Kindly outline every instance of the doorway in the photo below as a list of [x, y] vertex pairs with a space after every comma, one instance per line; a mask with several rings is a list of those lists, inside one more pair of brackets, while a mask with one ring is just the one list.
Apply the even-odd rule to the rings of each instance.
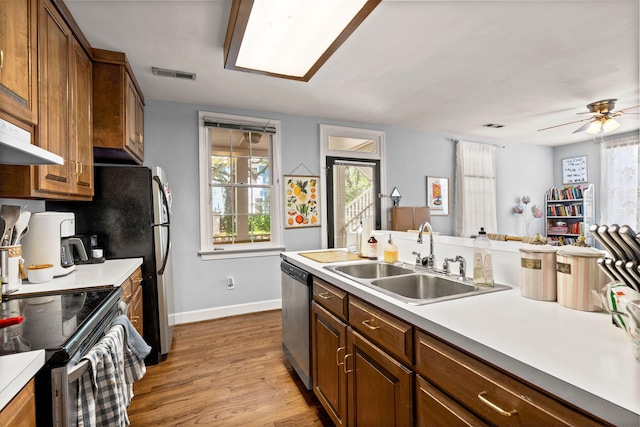
[[347, 236], [350, 231], [355, 231], [361, 220], [372, 217], [372, 224], [376, 230], [381, 228], [381, 208], [378, 196], [380, 192], [380, 161], [349, 158], [332, 157], [328, 156], [326, 160], [327, 178], [327, 210], [329, 214], [327, 222], [327, 238], [328, 248], [338, 248], [347, 247]]

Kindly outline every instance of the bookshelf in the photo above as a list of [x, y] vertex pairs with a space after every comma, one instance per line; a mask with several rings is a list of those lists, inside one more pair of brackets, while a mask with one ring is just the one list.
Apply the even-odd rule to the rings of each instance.
[[546, 235], [550, 244], [561, 245], [571, 244], [575, 242], [579, 236], [584, 235], [588, 244], [593, 244], [589, 231], [589, 225], [593, 222], [594, 214], [594, 185], [591, 184], [586, 187], [576, 186], [553, 187], [548, 190], [545, 196], [545, 207]]

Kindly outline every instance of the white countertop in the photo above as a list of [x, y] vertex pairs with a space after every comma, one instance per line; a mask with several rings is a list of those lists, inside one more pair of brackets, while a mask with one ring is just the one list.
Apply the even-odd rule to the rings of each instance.
[[[21, 288], [10, 296], [64, 291], [85, 288], [109, 286], [120, 286], [142, 263], [142, 258], [129, 258], [131, 259], [108, 260], [103, 263], [77, 265], [74, 271], [67, 275], [55, 278], [50, 282], [38, 284], [31, 284], [27, 281], [23, 281]], [[12, 399], [45, 364], [45, 350], [38, 350], [29, 352], [0, 356], [0, 411]]]
[[610, 315], [600, 312], [587, 312], [569, 309], [555, 302], [538, 301], [523, 297], [516, 285], [513, 289], [419, 306], [413, 306], [323, 268], [331, 264], [318, 263], [295, 252], [286, 252], [282, 254], [290, 262], [354, 295], [364, 299], [397, 316], [485, 360], [518, 376], [591, 413], [617, 425], [640, 425], [640, 362], [634, 358], [630, 340], [623, 330], [612, 325]]
[[38, 350], [29, 352], [16, 354], [7, 355], [0, 357], [0, 410], [2, 410], [22, 389], [36, 374], [45, 363], [45, 350]]
[[64, 276], [56, 277], [50, 282], [35, 284], [31, 284], [25, 279], [17, 292], [11, 294], [11, 296], [64, 291], [78, 289], [105, 286], [120, 286], [142, 263], [142, 258], [130, 258], [128, 259], [107, 260], [103, 263], [93, 264], [84, 264], [76, 265], [72, 272]]

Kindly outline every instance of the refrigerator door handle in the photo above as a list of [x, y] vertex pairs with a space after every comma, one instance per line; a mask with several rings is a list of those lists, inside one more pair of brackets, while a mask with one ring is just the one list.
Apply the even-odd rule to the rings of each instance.
[[169, 204], [166, 192], [165, 193], [164, 185], [159, 177], [157, 176], [153, 176], [153, 180], [157, 183], [161, 195], [163, 207], [166, 209], [167, 215], [167, 222], [160, 224], [155, 225], [167, 228], [167, 235], [165, 251], [163, 256], [162, 263], [162, 267], [158, 270], [158, 274], [163, 275], [167, 264], [171, 245], [170, 232], [170, 223]]

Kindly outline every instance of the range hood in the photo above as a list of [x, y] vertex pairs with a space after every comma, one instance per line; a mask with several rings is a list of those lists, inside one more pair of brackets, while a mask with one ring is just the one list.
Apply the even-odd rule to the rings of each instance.
[[62, 157], [32, 144], [31, 143], [31, 137], [30, 133], [0, 118], [0, 164], [21, 165], [35, 165], [54, 164], [63, 165], [64, 161]]

